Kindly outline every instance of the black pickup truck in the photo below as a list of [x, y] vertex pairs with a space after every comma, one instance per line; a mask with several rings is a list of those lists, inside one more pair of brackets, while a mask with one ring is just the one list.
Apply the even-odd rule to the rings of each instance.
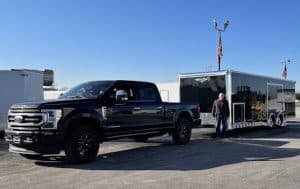
[[8, 114], [8, 128], [5, 132], [5, 140], [9, 142], [9, 151], [18, 153], [27, 158], [36, 158], [44, 154], [57, 154], [64, 150], [67, 160], [71, 162], [85, 162], [92, 161], [96, 156], [101, 142], [111, 140], [122, 138], [133, 138], [137, 141], [145, 141], [150, 137], [163, 135], [167, 133], [172, 136], [174, 143], [179, 144], [187, 144], [190, 140], [192, 127], [201, 124], [200, 115], [200, 108], [197, 104], [163, 103], [157, 88], [154, 84], [146, 82], [128, 81], [117, 80], [119, 81], [94, 81], [81, 84], [71, 89], [56, 100], [50, 101], [35, 102], [16, 104], [11, 107]]

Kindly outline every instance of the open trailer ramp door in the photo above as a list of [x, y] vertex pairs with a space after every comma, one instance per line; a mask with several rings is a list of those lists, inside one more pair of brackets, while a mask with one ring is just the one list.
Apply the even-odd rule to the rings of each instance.
[[201, 112], [200, 116], [202, 121], [201, 126], [209, 125], [215, 125], [215, 120], [212, 114], [212, 106], [214, 101], [218, 96], [220, 92], [226, 93], [226, 81], [225, 72], [213, 72], [211, 73], [205, 73], [187, 74], [183, 74], [179, 76], [180, 84], [180, 101], [183, 103], [195, 103], [200, 104]]

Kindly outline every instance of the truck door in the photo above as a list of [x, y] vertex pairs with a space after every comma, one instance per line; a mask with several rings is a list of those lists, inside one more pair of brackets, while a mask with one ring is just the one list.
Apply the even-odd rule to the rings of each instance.
[[129, 133], [137, 127], [139, 123], [135, 121], [137, 120], [137, 118], [135, 101], [137, 100], [135, 95], [134, 88], [130, 85], [129, 85], [125, 83], [123, 84], [119, 84], [115, 86], [109, 94], [107, 98], [108, 98], [109, 103], [105, 105], [105, 116], [106, 128], [108, 135], [113, 134], [113, 135], [120, 134], [124, 134]]
[[138, 124], [140, 128], [138, 129], [149, 130], [156, 130], [161, 128], [164, 124], [164, 106], [161, 101], [159, 94], [156, 87], [153, 85], [144, 84], [140, 84], [136, 86], [137, 100], [132, 105], [134, 106], [133, 111], [135, 115], [135, 120]]

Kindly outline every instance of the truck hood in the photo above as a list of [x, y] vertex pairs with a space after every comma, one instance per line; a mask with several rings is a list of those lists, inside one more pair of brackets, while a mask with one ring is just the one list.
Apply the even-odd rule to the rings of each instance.
[[[11, 106], [11, 108], [57, 108], [68, 107], [81, 106], [91, 104], [96, 104], [92, 102], [98, 101], [100, 100], [94, 99], [57, 99], [53, 100], [37, 101], [26, 102], [22, 103], [18, 103]], [[96, 103], [99, 104], [101, 103]]]

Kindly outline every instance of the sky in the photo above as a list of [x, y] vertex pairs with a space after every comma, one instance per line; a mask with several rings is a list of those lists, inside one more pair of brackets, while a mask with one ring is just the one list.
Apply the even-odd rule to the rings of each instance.
[[141, 80], [156, 82], [169, 82], [178, 81], [178, 73], [197, 72], [217, 69], [217, 33], [213, 27], [212, 18], [217, 19], [219, 26], [223, 26], [224, 21], [228, 19], [230, 23], [226, 31], [222, 36], [223, 42], [223, 50], [222, 69], [230, 69], [258, 74], [281, 77], [282, 73], [282, 66], [280, 62], [290, 58], [292, 63], [288, 67], [288, 79], [297, 81], [296, 88], [300, 92], [300, 0], [294, 0], [183, 0], [34, 0], [0, 0], [0, 69], [53, 69], [55, 73], [55, 83], [59, 86], [71, 87], [85, 81], [118, 79]]

